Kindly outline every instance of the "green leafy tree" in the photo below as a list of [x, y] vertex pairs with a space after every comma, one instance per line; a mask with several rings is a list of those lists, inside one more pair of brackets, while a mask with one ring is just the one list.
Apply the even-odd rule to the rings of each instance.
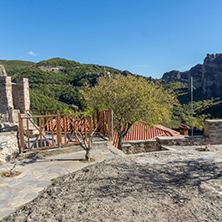
[[141, 120], [145, 121], [147, 124], [151, 126], [161, 122], [164, 120], [166, 121], [170, 119], [172, 111], [173, 106], [176, 102], [175, 96], [168, 91], [163, 89], [162, 85], [157, 85], [151, 82], [144, 80], [144, 78], [129, 75], [125, 77], [121, 75], [115, 75], [114, 77], [108, 76], [104, 76], [99, 78], [97, 84], [93, 87], [86, 86], [84, 90], [81, 91], [87, 105], [94, 107], [98, 104], [103, 104], [111, 108], [114, 112], [114, 126], [118, 133], [118, 148], [122, 150], [122, 143], [123, 139], [126, 135], [132, 126], [136, 121]]

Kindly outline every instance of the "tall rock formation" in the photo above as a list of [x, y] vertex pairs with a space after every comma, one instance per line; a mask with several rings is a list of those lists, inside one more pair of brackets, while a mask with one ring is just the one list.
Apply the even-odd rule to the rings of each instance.
[[176, 71], [178, 70], [174, 70], [169, 72], [164, 73], [163, 77], [161, 78], [167, 82], [173, 81], [177, 81], [185, 83], [188, 83], [189, 71], [184, 72]]
[[189, 71], [189, 76], [188, 80], [189, 90], [190, 88], [190, 83], [191, 83], [190, 79], [191, 75], [193, 78], [193, 86], [197, 89], [202, 87], [202, 69], [203, 65], [199, 64], [195, 65], [197, 66], [192, 67]]
[[164, 74], [162, 78], [164, 80], [167, 82], [172, 81], [177, 81], [181, 82], [186, 83], [188, 84], [190, 89], [190, 81], [191, 75], [193, 78], [193, 84], [195, 88], [200, 89], [201, 89], [204, 95], [208, 98], [212, 98], [222, 97], [222, 55], [221, 53], [219, 54], [207, 54], [207, 56], [204, 60], [204, 61], [203, 65], [199, 64], [198, 64], [190, 69], [190, 70], [185, 72], [173, 71], [165, 73]]
[[210, 97], [214, 97], [214, 98], [218, 97], [222, 97], [222, 54], [215, 54], [217, 55], [211, 54], [207, 54], [207, 56], [204, 61], [204, 63], [202, 69], [202, 90], [205, 95], [210, 98]]

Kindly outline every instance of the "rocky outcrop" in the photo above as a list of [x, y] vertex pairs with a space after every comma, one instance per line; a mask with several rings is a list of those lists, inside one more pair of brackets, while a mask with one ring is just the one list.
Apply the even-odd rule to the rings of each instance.
[[193, 84], [196, 89], [201, 89], [204, 95], [208, 98], [212, 98], [222, 97], [222, 54], [207, 54], [207, 56], [204, 60], [204, 61], [203, 65], [199, 64], [193, 67], [188, 71], [184, 72], [174, 71], [168, 72], [163, 74], [162, 80], [165, 80], [166, 82], [173, 81], [177, 81], [185, 83], [188, 83], [190, 89], [190, 81], [191, 75], [193, 78]]
[[189, 71], [183, 72], [178, 71], [176, 70], [172, 70], [174, 71], [167, 72], [163, 74], [162, 80], [165, 80], [167, 82], [180, 81], [178, 82], [188, 83], [189, 73]]
[[3, 65], [0, 65], [0, 77], [7, 76], [7, 74]]
[[204, 65], [199, 64], [195, 66], [190, 69], [189, 74], [188, 82], [189, 88], [190, 90], [190, 78], [192, 75], [193, 79], [193, 85], [197, 90], [197, 88], [201, 88], [202, 86], [202, 66]]
[[205, 95], [210, 98], [211, 97], [217, 98], [218, 97], [222, 97], [222, 54], [218, 54], [214, 55], [215, 54], [208, 54], [204, 61], [203, 67], [202, 70], [202, 90]]

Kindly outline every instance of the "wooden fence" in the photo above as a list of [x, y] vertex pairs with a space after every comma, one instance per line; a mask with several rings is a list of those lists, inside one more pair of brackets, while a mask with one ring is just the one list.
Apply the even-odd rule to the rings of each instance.
[[[28, 111], [29, 115], [19, 114], [18, 113], [19, 125], [20, 147], [22, 151], [29, 151], [33, 150], [50, 148], [67, 146], [77, 144], [79, 144], [81, 140], [85, 138], [87, 140], [88, 135], [92, 133], [92, 132], [98, 124], [97, 132], [109, 138], [113, 137], [112, 136], [112, 128], [111, 111], [110, 109], [102, 111], [97, 110], [95, 114], [91, 116], [87, 117], [79, 117], [67, 116], [60, 114], [59, 110], [48, 110], [45, 109], [41, 110]], [[38, 114], [36, 115], [30, 115], [31, 114]]]

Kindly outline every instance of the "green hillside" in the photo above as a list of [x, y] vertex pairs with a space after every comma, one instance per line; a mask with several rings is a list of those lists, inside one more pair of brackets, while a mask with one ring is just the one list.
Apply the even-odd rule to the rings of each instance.
[[[207, 119], [213, 119], [222, 118], [222, 103], [221, 98], [212, 99], [208, 99], [202, 94], [201, 90], [194, 90], [193, 95], [193, 120], [194, 130], [195, 134], [202, 134], [202, 132], [204, 125], [204, 120]], [[171, 128], [178, 129], [179, 124], [183, 123], [191, 127], [191, 121], [192, 117], [191, 112], [191, 93], [189, 89], [188, 90], [188, 85], [180, 82], [167, 82], [169, 83], [164, 83], [164, 87], [167, 89], [171, 89], [175, 92], [180, 103], [178, 106], [174, 107], [173, 115], [172, 120], [167, 126]]]
[[79, 90], [86, 82], [93, 86], [96, 82], [96, 78], [106, 72], [110, 72], [110, 74], [114, 74], [121, 73], [121, 71], [113, 68], [90, 64], [81, 64], [75, 61], [67, 60], [66, 59], [54, 58], [36, 63], [23, 61], [13, 60], [0, 60], [0, 64], [4, 65], [7, 73], [11, 77], [13, 82], [17, 78], [29, 78], [30, 89], [31, 109], [42, 109], [44, 106], [51, 109], [56, 108], [62, 108], [68, 104], [75, 104], [82, 108], [82, 100], [80, 95]]
[[[43, 109], [44, 106], [49, 109], [63, 109], [68, 107], [68, 105], [74, 104], [79, 106], [81, 108], [84, 103], [79, 91], [85, 83], [92, 85], [96, 83], [97, 78], [105, 73], [128, 75], [132, 75], [132, 73], [125, 71], [121, 71], [113, 68], [91, 64], [81, 64], [75, 61], [58, 58], [54, 58], [37, 63], [25, 61], [13, 60], [0, 60], [0, 64], [4, 65], [8, 75], [12, 77], [12, 81], [15, 81], [15, 79], [24, 77], [29, 79], [30, 91], [31, 109]], [[144, 77], [144, 81], [151, 80], [158, 84], [163, 84], [166, 89], [170, 89], [175, 92], [180, 103], [178, 106], [174, 107], [174, 112], [172, 118], [172, 120], [169, 124], [161, 123], [167, 126], [178, 130], [180, 124], [184, 123], [191, 127], [191, 116], [190, 93], [186, 84], [179, 82], [170, 82], [166, 83], [161, 80]], [[205, 98], [201, 92], [197, 90], [198, 91], [194, 91], [194, 126], [196, 131], [200, 133], [203, 128], [203, 123], [205, 118], [222, 118], [222, 102], [220, 98], [211, 100]]]

